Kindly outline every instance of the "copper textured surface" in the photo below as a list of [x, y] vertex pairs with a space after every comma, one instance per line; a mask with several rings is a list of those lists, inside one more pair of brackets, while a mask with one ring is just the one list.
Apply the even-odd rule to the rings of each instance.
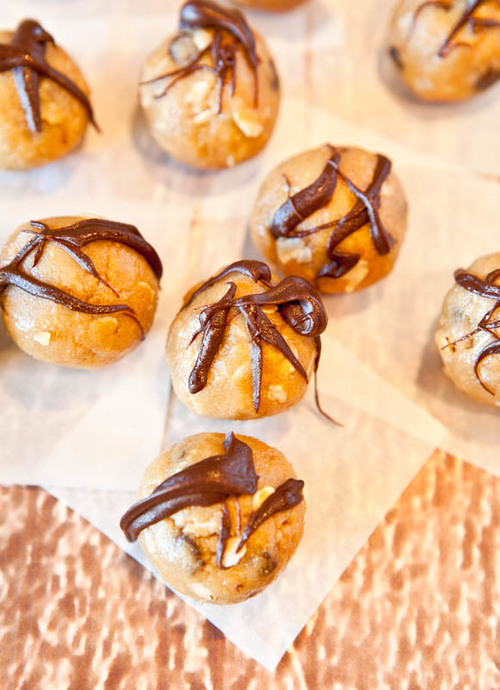
[[469, 465], [436, 452], [369, 540], [289, 651], [273, 675], [246, 657], [217, 631], [96, 530], [41, 489], [13, 487], [0, 489], [0, 599], [0, 657], [4, 688], [21, 690], [108, 688], [117, 689], [216, 688], [236, 690], [250, 688], [411, 688], [477, 688], [483, 690], [500, 688], [500, 610], [498, 568], [500, 561], [500, 481]]

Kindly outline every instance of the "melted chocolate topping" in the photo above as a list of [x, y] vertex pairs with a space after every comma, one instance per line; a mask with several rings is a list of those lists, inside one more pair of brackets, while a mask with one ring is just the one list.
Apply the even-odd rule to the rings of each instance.
[[495, 302], [491, 309], [485, 314], [474, 330], [444, 347], [452, 347], [456, 344], [473, 336], [478, 332], [485, 331], [494, 337], [495, 340], [481, 350], [478, 355], [475, 362], [474, 369], [475, 374], [478, 381], [485, 390], [492, 395], [495, 395], [494, 391], [488, 388], [481, 378], [479, 368], [481, 363], [490, 356], [500, 354], [500, 336], [494, 330], [500, 328], [500, 319], [496, 313], [500, 306], [500, 285], [494, 284], [500, 277], [500, 268], [490, 272], [484, 280], [462, 269], [458, 269], [454, 275], [456, 283], [468, 291], [485, 298], [494, 300]]
[[257, 510], [252, 513], [244, 529], [237, 551], [239, 551], [250, 537], [262, 524], [276, 513], [291, 509], [300, 503], [303, 499], [303, 493], [304, 481], [290, 478], [278, 487], [262, 504]]
[[[198, 29], [212, 29], [214, 32], [212, 40], [208, 46], [199, 52], [186, 64], [177, 69], [141, 83], [145, 84], [152, 83], [168, 77], [173, 77], [163, 91], [154, 98], [162, 98], [178, 81], [199, 70], [207, 69], [215, 75], [219, 84], [219, 104], [218, 113], [222, 113], [223, 93], [227, 78], [231, 84], [231, 96], [235, 93], [237, 73], [237, 50], [239, 44], [252, 71], [254, 79], [254, 107], [258, 106], [258, 69], [259, 59], [256, 52], [255, 38], [241, 11], [219, 5], [208, 0], [194, 0], [185, 4], [181, 9], [179, 27], [181, 31], [186, 32]], [[210, 62], [201, 61], [208, 56], [210, 57]]]
[[40, 77], [44, 77], [56, 83], [80, 102], [86, 111], [89, 119], [96, 129], [99, 129], [94, 119], [93, 111], [88, 97], [73, 81], [50, 65], [45, 59], [46, 44], [51, 43], [55, 44], [51, 35], [45, 31], [38, 22], [29, 19], [21, 22], [14, 34], [10, 44], [0, 44], [0, 72], [12, 70], [18, 93], [30, 131], [34, 133], [42, 131], [42, 119], [40, 109]]
[[500, 69], [487, 69], [477, 80], [474, 86], [477, 91], [484, 91], [494, 85], [500, 78]]
[[[347, 237], [369, 223], [373, 242], [378, 253], [384, 255], [390, 252], [393, 241], [383, 224], [378, 211], [381, 201], [380, 197], [382, 186], [390, 173], [392, 164], [388, 158], [377, 154], [377, 161], [372, 181], [366, 190], [359, 189], [340, 169], [341, 155], [333, 146], [329, 145], [331, 154], [321, 174], [312, 184], [292, 196], [290, 192], [290, 184], [288, 180], [289, 198], [275, 213], [270, 231], [274, 237], [304, 237], [328, 228], [334, 228], [327, 245], [327, 257], [330, 262], [320, 269], [316, 278], [327, 277], [336, 279], [343, 276], [358, 263], [361, 255], [338, 251], [337, 246]], [[301, 230], [296, 228], [300, 223], [320, 209], [328, 205], [333, 197], [339, 176], [356, 198], [356, 202], [350, 211], [339, 219], [308, 229]]]
[[117, 242], [131, 248], [143, 256], [150, 266], [158, 279], [162, 276], [162, 267], [160, 259], [151, 245], [145, 241], [135, 226], [102, 219], [87, 219], [62, 228], [51, 229], [42, 221], [31, 221], [31, 228], [22, 231], [33, 235], [32, 239], [23, 246], [9, 264], [0, 267], [0, 298], [9, 285], [15, 286], [34, 296], [52, 301], [66, 307], [71, 310], [94, 315], [121, 313], [130, 318], [137, 324], [141, 332], [141, 339], [144, 339], [144, 331], [133, 309], [125, 304], [94, 304], [83, 301], [57, 287], [41, 281], [28, 274], [23, 267], [24, 260], [34, 253], [33, 266], [37, 265], [43, 255], [47, 243], [53, 243], [63, 248], [74, 260], [82, 268], [102, 283], [118, 297], [117, 293], [99, 274], [91, 258], [81, 250], [91, 242], [102, 240]]
[[[187, 507], [196, 506], [208, 506], [223, 502], [220, 528], [216, 556], [217, 567], [222, 568], [223, 555], [231, 532], [231, 522], [226, 500], [232, 496], [256, 494], [258, 477], [255, 472], [252, 452], [249, 446], [235, 437], [233, 433], [228, 433], [224, 442], [225, 453], [207, 458], [172, 475], [154, 489], [151, 495], [139, 501], [126, 511], [120, 522], [120, 526], [129, 541], [135, 541], [141, 531]], [[242, 535], [238, 551], [260, 525], [277, 513], [294, 507], [303, 500], [302, 491], [304, 481], [288, 479], [255, 511], [250, 516]]]
[[[459, 47], [468, 48], [472, 47], [470, 43], [455, 40], [457, 36], [467, 24], [473, 32], [475, 34], [494, 28], [500, 27], [500, 23], [496, 20], [483, 17], [477, 17], [474, 13], [489, 0], [474, 0], [468, 7], [459, 18], [441, 45], [437, 53], [439, 57], [444, 58], [455, 48]], [[418, 18], [424, 9], [430, 6], [442, 9], [448, 12], [452, 10], [456, 5], [456, 0], [428, 0], [420, 5], [417, 9], [414, 14], [409, 37], [412, 35]]]
[[442, 44], [438, 52], [439, 57], [445, 57], [455, 48], [460, 46], [471, 48], [470, 44], [461, 42], [454, 41], [458, 33], [468, 24], [470, 28], [475, 34], [490, 29], [500, 27], [500, 22], [492, 19], [474, 16], [474, 13], [489, 0], [475, 0], [461, 16], [456, 23]]
[[[200, 333], [204, 333], [196, 362], [189, 379], [189, 390], [193, 395], [203, 389], [206, 385], [210, 368], [223, 341], [231, 310], [241, 313], [244, 318], [251, 341], [251, 360], [254, 408], [257, 413], [260, 407], [262, 374], [262, 342], [265, 342], [279, 350], [305, 380], [309, 380], [306, 372], [275, 325], [264, 313], [263, 307], [276, 306], [281, 317], [291, 328], [301, 335], [317, 338], [326, 329], [327, 317], [319, 293], [305, 280], [296, 276], [288, 276], [273, 288], [268, 284], [271, 276], [268, 266], [259, 261], [239, 261], [229, 266], [198, 288], [185, 306], [189, 305], [194, 296], [199, 294], [208, 287], [232, 273], [241, 273], [257, 282], [262, 282], [268, 289], [263, 293], [246, 295], [235, 299], [236, 285], [230, 282], [228, 290], [224, 296], [213, 304], [202, 307], [199, 318], [200, 326], [191, 339], [191, 344]], [[317, 357], [316, 369], [319, 361]]]

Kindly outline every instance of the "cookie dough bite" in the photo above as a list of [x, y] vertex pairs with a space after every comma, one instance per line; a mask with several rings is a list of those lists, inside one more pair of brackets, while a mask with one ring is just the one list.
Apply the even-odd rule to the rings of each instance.
[[455, 284], [447, 294], [444, 300], [436, 341], [444, 366], [444, 371], [457, 387], [475, 400], [487, 405], [500, 407], [500, 252], [480, 257], [467, 269], [458, 269], [455, 273]]
[[138, 494], [139, 500], [123, 516], [120, 524], [130, 542], [138, 538], [143, 549], [166, 584], [183, 594], [203, 602], [226, 604], [241, 602], [263, 590], [283, 571], [296, 549], [302, 537], [305, 506], [302, 493], [304, 482], [297, 479], [292, 467], [283, 454], [254, 438], [232, 434], [200, 433], [176, 444], [157, 458], [145, 471]]
[[16, 170], [23, 170], [43, 165], [66, 155], [81, 143], [89, 122], [96, 126], [89, 98], [89, 89], [76, 64], [55, 42], [51, 35], [36, 21], [29, 19], [21, 22], [14, 32], [0, 30], [0, 168]]
[[72, 216], [46, 218], [21, 225], [6, 244], [0, 256], [0, 308], [8, 333], [20, 348], [36, 359], [77, 368], [96, 368], [112, 363], [135, 348], [152, 326], [162, 268], [159, 257], [134, 226], [102, 219]]
[[158, 144], [174, 158], [196, 168], [217, 170], [231, 167], [259, 154], [271, 135], [279, 109], [279, 81], [273, 61], [263, 41], [249, 26], [240, 10], [203, 0], [184, 3], [181, 10], [178, 32], [162, 43], [147, 59], [142, 70], [140, 84], [140, 100], [152, 133]]
[[303, 0], [233, 0], [234, 4], [247, 8], [263, 10], [276, 12], [289, 10], [294, 8], [305, 1]]
[[277, 283], [267, 265], [258, 261], [240, 261], [230, 265], [188, 294], [183, 306], [170, 327], [167, 342], [167, 358], [175, 391], [182, 402], [197, 415], [225, 419], [247, 419], [275, 414], [284, 411], [300, 400], [305, 393], [310, 375], [317, 369], [320, 349], [319, 335], [326, 329], [327, 318], [320, 296], [314, 287], [299, 277], [293, 275]]
[[325, 293], [351, 292], [368, 287], [388, 274], [394, 265], [406, 230], [407, 204], [401, 184], [392, 170], [391, 161], [384, 156], [353, 147], [337, 147], [327, 144], [318, 148], [301, 153], [276, 167], [266, 178], [259, 191], [250, 220], [251, 236], [257, 248], [278, 273], [301, 276]]
[[422, 0], [401, 0], [396, 7], [390, 26], [388, 41], [388, 51], [396, 69], [404, 82], [418, 98], [428, 101], [459, 101], [467, 99], [485, 90], [494, 84], [500, 77], [500, 3], [496, 0], [440, 0], [431, 2]]

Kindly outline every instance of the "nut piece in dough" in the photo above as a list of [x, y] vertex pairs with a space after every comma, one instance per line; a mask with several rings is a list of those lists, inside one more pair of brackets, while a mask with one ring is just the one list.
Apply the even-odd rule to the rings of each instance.
[[327, 293], [351, 292], [368, 287], [388, 274], [394, 265], [406, 230], [407, 218], [407, 203], [401, 184], [392, 170], [392, 163], [384, 156], [353, 147], [337, 147], [327, 144], [316, 149], [307, 151], [287, 160], [271, 171], [260, 188], [250, 220], [251, 233], [254, 244], [277, 273], [288, 275], [299, 275], [314, 284], [321, 291]]
[[319, 336], [326, 327], [327, 317], [318, 292], [306, 281], [295, 275], [277, 283], [267, 265], [258, 261], [239, 261], [227, 267], [187, 295], [183, 306], [170, 327], [167, 342], [167, 358], [175, 391], [182, 402], [197, 415], [225, 419], [247, 419], [271, 415], [284, 411], [299, 401], [305, 393], [309, 378], [317, 366], [319, 354]]
[[129, 540], [139, 539], [141, 545], [165, 583], [181, 593], [199, 601], [224, 604], [241, 602], [263, 590], [283, 571], [296, 549], [302, 537], [305, 506], [302, 495], [303, 482], [297, 479], [292, 467], [283, 454], [254, 438], [232, 434], [200, 433], [176, 444], [157, 458], [145, 471], [138, 493], [138, 502], [125, 513], [120, 524]]
[[89, 89], [77, 66], [37, 21], [25, 19], [14, 32], [0, 31], [0, 168], [22, 170], [40, 166], [64, 156], [77, 147], [82, 141], [89, 121], [96, 126], [91, 105], [88, 97]]
[[418, 98], [428, 101], [460, 101], [470, 98], [492, 86], [500, 77], [500, 3], [496, 0], [440, 0], [430, 2], [426, 0], [401, 0], [396, 7], [390, 26], [388, 41], [389, 54], [402, 80]]
[[492, 406], [500, 407], [500, 329], [498, 325], [500, 321], [500, 252], [480, 257], [466, 270], [460, 269], [455, 272], [455, 284], [447, 294], [444, 300], [436, 341], [444, 366], [445, 372], [458, 388], [477, 401]]
[[8, 333], [20, 348], [36, 359], [77, 368], [96, 368], [112, 363], [136, 347], [151, 327], [156, 307], [159, 282], [162, 269], [159, 257], [134, 226], [98, 218], [86, 218], [76, 216], [49, 218], [22, 224], [6, 244], [0, 256], [0, 308]]
[[195, 0], [182, 6], [178, 32], [162, 43], [147, 59], [143, 67], [140, 80], [140, 101], [153, 135], [159, 146], [176, 159], [196, 168], [217, 170], [231, 167], [258, 154], [270, 138], [277, 117], [279, 105], [279, 79], [272, 59], [262, 39], [250, 29], [243, 15], [239, 10], [204, 0]]

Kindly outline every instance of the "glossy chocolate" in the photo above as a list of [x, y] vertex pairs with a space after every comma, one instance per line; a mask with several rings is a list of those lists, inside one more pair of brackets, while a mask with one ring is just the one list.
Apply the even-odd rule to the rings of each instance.
[[462, 269], [458, 269], [454, 275], [456, 283], [468, 291], [485, 298], [494, 300], [495, 301], [492, 307], [484, 316], [474, 330], [445, 347], [452, 347], [458, 343], [471, 337], [481, 331], [487, 331], [495, 340], [487, 345], [479, 352], [474, 365], [474, 370], [477, 380], [486, 391], [492, 395], [495, 395], [494, 391], [488, 388], [481, 378], [479, 369], [482, 362], [487, 358], [491, 356], [500, 354], [500, 336], [494, 330], [500, 328], [500, 314], [495, 314], [500, 308], [500, 285], [494, 284], [500, 277], [500, 269], [493, 270], [483, 279]]
[[455, 40], [460, 31], [467, 25], [470, 27], [471, 31], [475, 34], [494, 28], [500, 27], [500, 22], [495, 20], [483, 17], [477, 17], [474, 13], [489, 0], [475, 0], [463, 13], [454, 26], [442, 44], [438, 52], [439, 57], [446, 57], [454, 48], [461, 47], [471, 48], [471, 44]]
[[[207, 458], [172, 475], [154, 489], [151, 495], [135, 503], [121, 518], [120, 526], [129, 541], [135, 541], [141, 531], [187, 507], [198, 506], [209, 506], [222, 502], [222, 513], [216, 553], [216, 563], [219, 568], [223, 568], [223, 557], [231, 531], [231, 522], [227, 502], [228, 498], [256, 494], [258, 477], [255, 471], [252, 449], [241, 441], [232, 432], [226, 435], [224, 442], [225, 453]], [[295, 507], [303, 500], [302, 489], [305, 483], [300, 480], [288, 479], [273, 492], [258, 509], [250, 514], [247, 524], [243, 530], [238, 550], [263, 523], [277, 513]], [[242, 525], [237, 525], [239, 532]]]
[[290, 478], [278, 487], [262, 504], [258, 509], [251, 514], [243, 531], [242, 537], [238, 546], [237, 551], [239, 551], [251, 536], [263, 523], [274, 515], [280, 512], [291, 509], [300, 503], [303, 499], [303, 493], [304, 481]]
[[[254, 35], [241, 11], [214, 3], [207, 0], [195, 0], [185, 3], [181, 9], [179, 25], [180, 32], [190, 32], [197, 29], [209, 29], [214, 31], [211, 43], [180, 68], [160, 75], [141, 83], [148, 84], [166, 78], [172, 78], [160, 94], [154, 96], [161, 99], [178, 81], [199, 70], [210, 70], [216, 77], [219, 84], [219, 102], [218, 113], [222, 113], [223, 101], [223, 93], [227, 80], [231, 86], [231, 96], [235, 93], [237, 77], [237, 54], [239, 45], [252, 72], [254, 80], [254, 107], [258, 106], [258, 69], [259, 59], [257, 55]], [[209, 57], [209, 61], [203, 60]]]
[[[477, 34], [490, 29], [500, 27], [500, 23], [496, 20], [483, 17], [479, 17], [475, 16], [475, 12], [489, 0], [474, 0], [460, 16], [442, 43], [437, 53], [439, 57], [443, 58], [447, 57], [452, 50], [459, 47], [466, 48], [473, 47], [470, 43], [457, 40], [458, 34], [468, 25], [473, 33]], [[452, 10], [456, 7], [456, 0], [428, 0], [420, 5], [415, 11], [410, 29], [409, 38], [413, 33], [419, 16], [427, 7], [433, 7], [448, 12]]]
[[191, 343], [203, 332], [203, 336], [197, 359], [189, 379], [189, 390], [193, 395], [205, 387], [211, 366], [223, 340], [229, 319], [231, 310], [238, 312], [244, 317], [251, 343], [251, 361], [254, 409], [257, 413], [260, 407], [262, 374], [262, 341], [278, 349], [304, 379], [308, 380], [307, 374], [274, 323], [264, 313], [263, 308], [275, 305], [283, 321], [299, 334], [305, 336], [317, 337], [326, 329], [327, 317], [319, 292], [305, 280], [296, 276], [289, 276], [273, 287], [269, 286], [271, 275], [268, 267], [263, 262], [253, 261], [239, 261], [229, 266], [205, 283], [194, 292], [186, 306], [190, 304], [193, 297], [222, 279], [235, 273], [241, 273], [268, 288], [264, 293], [245, 295], [235, 299], [236, 285], [230, 282], [228, 292], [216, 302], [201, 308], [199, 318], [200, 326], [193, 335]]
[[31, 229], [23, 229], [22, 232], [33, 234], [33, 238], [24, 245], [10, 263], [0, 268], [0, 296], [10, 286], [15, 286], [34, 296], [55, 302], [71, 310], [98, 316], [108, 314], [120, 313], [132, 319], [138, 326], [141, 332], [141, 339], [144, 339], [144, 331], [133, 309], [125, 304], [94, 304], [83, 301], [61, 289], [37, 279], [27, 273], [22, 264], [29, 256], [33, 256], [33, 267], [39, 262], [48, 243], [53, 243], [63, 248], [79, 266], [102, 283], [118, 297], [117, 292], [99, 274], [90, 257], [81, 249], [93, 241], [114, 241], [129, 247], [143, 256], [150, 266], [158, 279], [162, 276], [162, 265], [157, 253], [144, 239], [135, 226], [102, 219], [86, 219], [64, 227], [51, 230], [43, 221], [31, 221]]
[[254, 466], [252, 450], [231, 433], [226, 436], [224, 443], [225, 453], [207, 458], [172, 475], [159, 485], [150, 496], [137, 502], [125, 513], [120, 522], [120, 526], [130, 541], [135, 541], [142, 530], [184, 508], [190, 506], [207, 506], [222, 502], [231, 495], [254, 494], [257, 490], [257, 477]]
[[34, 133], [42, 131], [42, 118], [40, 110], [40, 77], [49, 79], [68, 92], [82, 104], [91, 123], [98, 129], [90, 102], [87, 96], [73, 81], [50, 65], [45, 58], [47, 43], [54, 43], [52, 36], [46, 32], [39, 23], [28, 18], [20, 24], [15, 32], [10, 44], [0, 44], [0, 72], [12, 70], [18, 93], [30, 131]]
[[[317, 278], [327, 277], [337, 279], [349, 272], [359, 261], [360, 255], [336, 250], [338, 245], [349, 236], [369, 223], [371, 237], [378, 254], [383, 255], [390, 253], [393, 242], [379, 215], [381, 189], [391, 170], [391, 161], [384, 156], [378, 155], [372, 180], [366, 190], [361, 190], [341, 169], [341, 153], [329, 144], [330, 155], [323, 170], [318, 178], [306, 188], [289, 197], [285, 203], [276, 211], [270, 230], [271, 234], [275, 237], [301, 238], [329, 228], [334, 228], [327, 245], [327, 257], [329, 261], [317, 274]], [[357, 200], [349, 212], [339, 219], [308, 229], [297, 229], [299, 224], [314, 213], [329, 204], [335, 192], [338, 178], [342, 179]]]

